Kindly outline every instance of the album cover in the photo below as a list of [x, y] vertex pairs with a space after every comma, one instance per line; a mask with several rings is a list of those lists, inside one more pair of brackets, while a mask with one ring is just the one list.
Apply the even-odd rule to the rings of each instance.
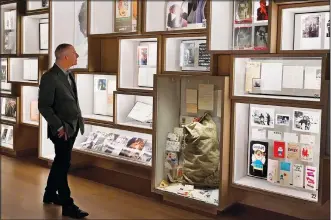
[[304, 184], [303, 179], [304, 181], [304, 166], [301, 164], [294, 164], [293, 167], [293, 186], [298, 187], [299, 187], [303, 188]]
[[148, 141], [141, 138], [134, 137], [130, 139], [127, 144], [126, 147], [138, 150], [141, 150], [139, 151], [143, 150], [144, 147], [146, 142]]
[[252, 49], [252, 27], [236, 27], [234, 31], [234, 49], [238, 50], [251, 49]]
[[276, 125], [289, 126], [290, 124], [290, 116], [288, 115], [280, 114], [276, 114]]
[[255, 26], [254, 31], [254, 37], [255, 35], [254, 42], [254, 49], [257, 50], [266, 50], [268, 47], [268, 26], [266, 25], [264, 26]]
[[167, 29], [180, 28], [186, 28], [188, 25], [188, 20], [187, 22], [188, 16], [188, 1], [168, 1], [166, 9], [166, 27]]
[[313, 146], [305, 144], [301, 146], [301, 160], [307, 162], [313, 162], [313, 156], [314, 152], [313, 150]]
[[293, 128], [291, 128], [295, 131], [308, 132], [315, 133], [319, 133], [320, 127], [320, 113], [318, 112], [306, 111], [298, 110], [294, 110], [293, 115]]
[[274, 128], [274, 114], [275, 110], [272, 108], [255, 107], [251, 107], [250, 116], [251, 116], [250, 118], [251, 126], [265, 127], [270, 128]]
[[279, 180], [281, 185], [284, 185], [289, 186], [291, 182], [291, 163], [289, 162], [281, 161], [280, 164], [280, 176]]
[[148, 65], [148, 47], [146, 46], [139, 46], [137, 47], [138, 61], [138, 65], [142, 66], [147, 65]]
[[268, 21], [268, 17], [269, 1], [265, 0], [256, 0], [258, 1], [254, 1], [254, 7], [256, 11], [256, 20], [259, 21]]
[[250, 144], [250, 159], [249, 170], [249, 174], [253, 176], [265, 178], [267, 177], [268, 160], [268, 142], [256, 141], [251, 141]]
[[274, 141], [274, 157], [277, 158], [285, 158], [285, 142], [279, 141]]
[[235, 3], [235, 23], [251, 23], [252, 21], [252, 0], [236, 0]]
[[137, 0], [115, 0], [115, 26], [114, 28], [115, 32], [129, 32], [136, 31], [137, 21]]
[[274, 183], [277, 183], [278, 181], [278, 176], [279, 178], [278, 174], [279, 166], [278, 160], [268, 159], [268, 170], [267, 181]]
[[312, 190], [316, 190], [317, 188], [317, 171], [316, 167], [310, 166], [306, 166], [305, 173], [305, 189]]
[[300, 148], [299, 144], [295, 143], [288, 143], [287, 146], [287, 159], [292, 160], [299, 160], [300, 158]]
[[321, 36], [320, 31], [321, 31], [320, 28], [321, 15], [317, 13], [311, 13], [313, 14], [303, 15], [301, 18], [302, 38], [317, 38]]

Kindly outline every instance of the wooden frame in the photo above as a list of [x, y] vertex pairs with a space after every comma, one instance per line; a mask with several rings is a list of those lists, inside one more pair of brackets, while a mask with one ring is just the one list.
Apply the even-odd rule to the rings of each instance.
[[[12, 95], [4, 94], [0, 97], [1, 99], [4, 98], [15, 99], [16, 101], [16, 114], [15, 121], [8, 120], [3, 117], [5, 116], [1, 114], [1, 120], [2, 122], [6, 122], [7, 124], [16, 125], [14, 124], [19, 124], [20, 118], [20, 98], [16, 96]], [[1, 105], [2, 105], [2, 101], [1, 100]], [[4, 112], [3, 114], [5, 114]]]
[[152, 183], [151, 187], [152, 192], [162, 195], [164, 199], [174, 203], [180, 204], [180, 205], [210, 213], [215, 215], [218, 211], [222, 211], [228, 207], [234, 202], [230, 195], [229, 188], [230, 156], [230, 118], [231, 116], [229, 91], [229, 77], [211, 76], [204, 76], [198, 75], [194, 76], [174, 75], [160, 75], [154, 76], [154, 88], [155, 86], [154, 94], [154, 98], [157, 99], [158, 93], [157, 83], [159, 79], [167, 77], [168, 78], [175, 78], [179, 80], [184, 79], [197, 79], [214, 81], [217, 79], [222, 85], [222, 108], [220, 136], [220, 169], [219, 173], [220, 177], [219, 194], [219, 204], [220, 205], [216, 206], [199, 201], [192, 198], [184, 198], [180, 196], [164, 191], [155, 188], [156, 163], [159, 163], [156, 160], [157, 136], [157, 132], [156, 132], [158, 120], [158, 111], [157, 113], [158, 105], [156, 100], [153, 104], [154, 111], [153, 115], [155, 122], [153, 125], [153, 164], [152, 179]]
[[[2, 59], [5, 59], [7, 64], [6, 73], [6, 81], [8, 84], [8, 74], [9, 66], [8, 66], [9, 64], [8, 57], [2, 57], [0, 61], [2, 61]], [[13, 86], [11, 84], [11, 89], [9, 90], [4, 90], [1, 88], [0, 92], [1, 96], [3, 94], [12, 94], [13, 90]]]
[[203, 37], [201, 38], [206, 37], [206, 44], [208, 44], [208, 36], [204, 33], [200, 34], [190, 34], [180, 35], [168, 34], [162, 35], [162, 45], [161, 49], [162, 53], [162, 58], [160, 62], [161, 74], [189, 75], [213, 75], [214, 70], [213, 66], [215, 62], [213, 54], [210, 54], [210, 67], [209, 71], [166, 71], [166, 66], [165, 68], [166, 62], [166, 52], [167, 54], [166, 47], [166, 43], [167, 39], [172, 38], [176, 38]]
[[47, 7], [43, 7], [36, 9], [30, 10], [29, 7], [29, 1], [34, 1], [32, 0], [26, 0], [26, 13], [30, 15], [32, 14], [41, 13], [49, 13], [49, 9], [50, 1], [52, 0], [46, 0], [48, 1], [48, 5]]
[[[207, 26], [206, 28], [194, 29], [184, 29], [172, 30], [166, 31], [168, 30], [162, 31], [147, 31], [146, 28], [146, 24], [147, 20], [146, 16], [147, 8], [147, 4], [146, 2], [150, 0], [144, 0], [142, 1], [143, 5], [143, 9], [142, 24], [142, 34], [152, 34], [156, 35], [163, 34], [179, 34], [198, 33], [207, 33], [208, 23], [210, 19], [209, 9], [211, 6], [211, 1], [207, 0], [206, 0], [205, 15], [207, 22]], [[164, 12], [163, 16], [166, 16], [165, 11]], [[165, 0], [165, 4], [167, 3]]]
[[[311, 58], [322, 58], [321, 75], [321, 82], [320, 97], [320, 101], [305, 101], [303, 102], [308, 103], [313, 106], [316, 105], [324, 105], [328, 97], [328, 93], [324, 91], [328, 88], [325, 82], [328, 76], [326, 71], [328, 63], [329, 63], [327, 54], [322, 54], [306, 55], [302, 53], [300, 54], [295, 54], [295, 57], [291, 54], [266, 54], [244, 55], [234, 55], [231, 57], [230, 68], [230, 85], [231, 93], [230, 91], [231, 99], [236, 100], [243, 100], [262, 101], [269, 102], [273, 99], [272, 96], [278, 96], [272, 94], [270, 98], [262, 98], [257, 95], [255, 97], [237, 96], [234, 93], [234, 82], [235, 84], [234, 77], [234, 62], [236, 58], [268, 58], [272, 59], [283, 58]], [[296, 97], [293, 97], [293, 99], [276, 99], [276, 102], [286, 103], [290, 104], [297, 103], [302, 103], [302, 100], [296, 100]]]
[[154, 88], [149, 90], [150, 89], [123, 88], [120, 87], [121, 65], [121, 40], [132, 40], [139, 39], [156, 38], [157, 42], [157, 58], [156, 71], [156, 75], [160, 74], [161, 73], [162, 55], [162, 46], [163, 42], [162, 41], [162, 37], [159, 35], [137, 35], [139, 36], [121, 37], [117, 38], [118, 40], [118, 52], [117, 81], [117, 91], [128, 92], [145, 93], [152, 94], [152, 92]]
[[[283, 10], [285, 9], [314, 7], [317, 6], [324, 6], [329, 5], [329, 2], [325, 1], [312, 1], [308, 2], [304, 2], [293, 4], [289, 4], [279, 5], [278, 8], [278, 18], [277, 37], [277, 53], [281, 53], [300, 54], [308, 54], [306, 55], [314, 54], [318, 54], [325, 53], [329, 52], [329, 49], [308, 50], [293, 50], [295, 49], [289, 50], [283, 50], [281, 49], [282, 45], [282, 30]], [[293, 46], [294, 44], [294, 39], [293, 41]]]
[[[209, 21], [207, 21], [208, 32], [207, 37], [207, 41], [209, 52], [212, 54], [257, 54], [274, 53], [276, 52], [276, 48], [277, 28], [277, 16], [278, 6], [274, 3], [275, 2], [270, 0], [269, 2], [268, 15], [269, 20], [268, 21], [268, 50], [253, 50], [255, 49], [249, 50], [212, 50], [211, 47], [211, 29], [212, 17], [211, 6], [210, 7], [210, 17]], [[233, 23], [232, 26], [232, 32], [234, 31], [233, 27]], [[232, 38], [232, 45], [233, 43], [233, 36]], [[213, 2], [211, 0], [211, 5], [212, 5]]]
[[[40, 118], [39, 120], [38, 118], [38, 123], [37, 125], [26, 122], [23, 121], [24, 108], [23, 101], [25, 98], [24, 99], [23, 87], [33, 87], [38, 89], [38, 86], [32, 85], [26, 86], [28, 85], [22, 85], [20, 91], [21, 89], [20, 102], [20, 108], [21, 106], [20, 113], [20, 124], [22, 124], [28, 126], [35, 127], [39, 127]], [[38, 112], [39, 117], [41, 117], [40, 112], [39, 114], [39, 109]]]
[[[232, 100], [232, 113], [233, 117], [231, 119], [231, 139], [230, 168], [230, 186], [240, 191], [249, 192], [260, 195], [264, 196], [275, 197], [283, 200], [287, 202], [294, 202], [298, 205], [298, 202], [302, 204], [321, 205], [326, 202], [326, 198], [330, 195], [323, 195], [323, 186], [324, 182], [323, 175], [324, 171], [323, 166], [324, 164], [322, 155], [324, 155], [325, 148], [324, 145], [326, 144], [325, 141], [327, 121], [325, 120], [326, 116], [326, 111], [318, 105], [313, 106], [304, 102], [291, 103], [287, 103], [277, 102], [271, 103], [267, 101], [257, 100], [237, 99], [239, 100]], [[285, 107], [307, 108], [314, 109], [318, 109], [322, 111], [321, 118], [320, 140], [320, 157], [319, 172], [318, 179], [319, 177], [318, 186], [318, 200], [316, 203], [302, 199], [291, 197], [286, 195], [282, 195], [276, 192], [269, 192], [265, 190], [261, 190], [255, 189], [251, 187], [238, 185], [233, 181], [234, 175], [234, 158], [235, 134], [235, 110], [236, 112], [235, 103], [251, 104], [266, 105], [271, 105]], [[241, 194], [244, 195], [244, 193]]]
[[[97, 34], [92, 34], [91, 31], [91, 19], [92, 15], [91, 8], [91, 4], [93, 0], [87, 0], [88, 2], [88, 24], [89, 22], [88, 29], [88, 37], [99, 38], [117, 37], [122, 36], [128, 36], [141, 34], [142, 22], [142, 1], [140, 0], [136, 0], [137, 2], [137, 26], [136, 31], [128, 32], [115, 32], [115, 29], [113, 33]], [[114, 4], [113, 17], [114, 21], [113, 22], [115, 25], [116, 19], [116, 1], [118, 0], [114, 0], [113, 3]]]

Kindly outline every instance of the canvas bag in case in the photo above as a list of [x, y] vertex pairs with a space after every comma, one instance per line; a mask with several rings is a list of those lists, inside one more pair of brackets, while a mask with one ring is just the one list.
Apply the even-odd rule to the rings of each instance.
[[208, 187], [213, 188], [219, 187], [219, 169], [220, 157], [219, 144], [216, 125], [212, 119], [211, 115], [207, 112], [200, 120], [199, 122], [193, 122], [189, 124], [184, 127], [186, 135], [185, 142], [185, 147], [183, 150], [183, 183], [190, 184], [200, 187]]

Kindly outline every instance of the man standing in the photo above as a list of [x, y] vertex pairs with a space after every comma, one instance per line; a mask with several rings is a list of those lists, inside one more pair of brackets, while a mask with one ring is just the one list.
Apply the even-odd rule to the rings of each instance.
[[55, 51], [56, 61], [52, 68], [42, 76], [39, 88], [39, 94], [38, 107], [41, 114], [48, 123], [48, 138], [54, 143], [55, 151], [55, 157], [50, 171], [44, 196], [43, 202], [48, 204], [53, 203], [58, 205], [62, 205], [62, 215], [74, 218], [82, 218], [88, 216], [88, 213], [81, 210], [75, 205], [73, 200], [70, 195], [71, 193], [68, 183], [67, 177], [71, 159], [71, 153], [79, 129], [84, 134], [84, 125], [78, 100], [76, 84], [72, 73], [67, 70], [77, 64], [78, 55], [74, 47], [69, 44], [60, 44]]

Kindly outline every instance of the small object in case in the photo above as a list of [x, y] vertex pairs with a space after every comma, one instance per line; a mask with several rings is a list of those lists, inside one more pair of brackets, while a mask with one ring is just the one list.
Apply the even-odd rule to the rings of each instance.
[[249, 174], [253, 176], [265, 178], [267, 177], [267, 173], [268, 161], [267, 162], [268, 154], [268, 142], [256, 141], [251, 141], [250, 144], [250, 157]]

